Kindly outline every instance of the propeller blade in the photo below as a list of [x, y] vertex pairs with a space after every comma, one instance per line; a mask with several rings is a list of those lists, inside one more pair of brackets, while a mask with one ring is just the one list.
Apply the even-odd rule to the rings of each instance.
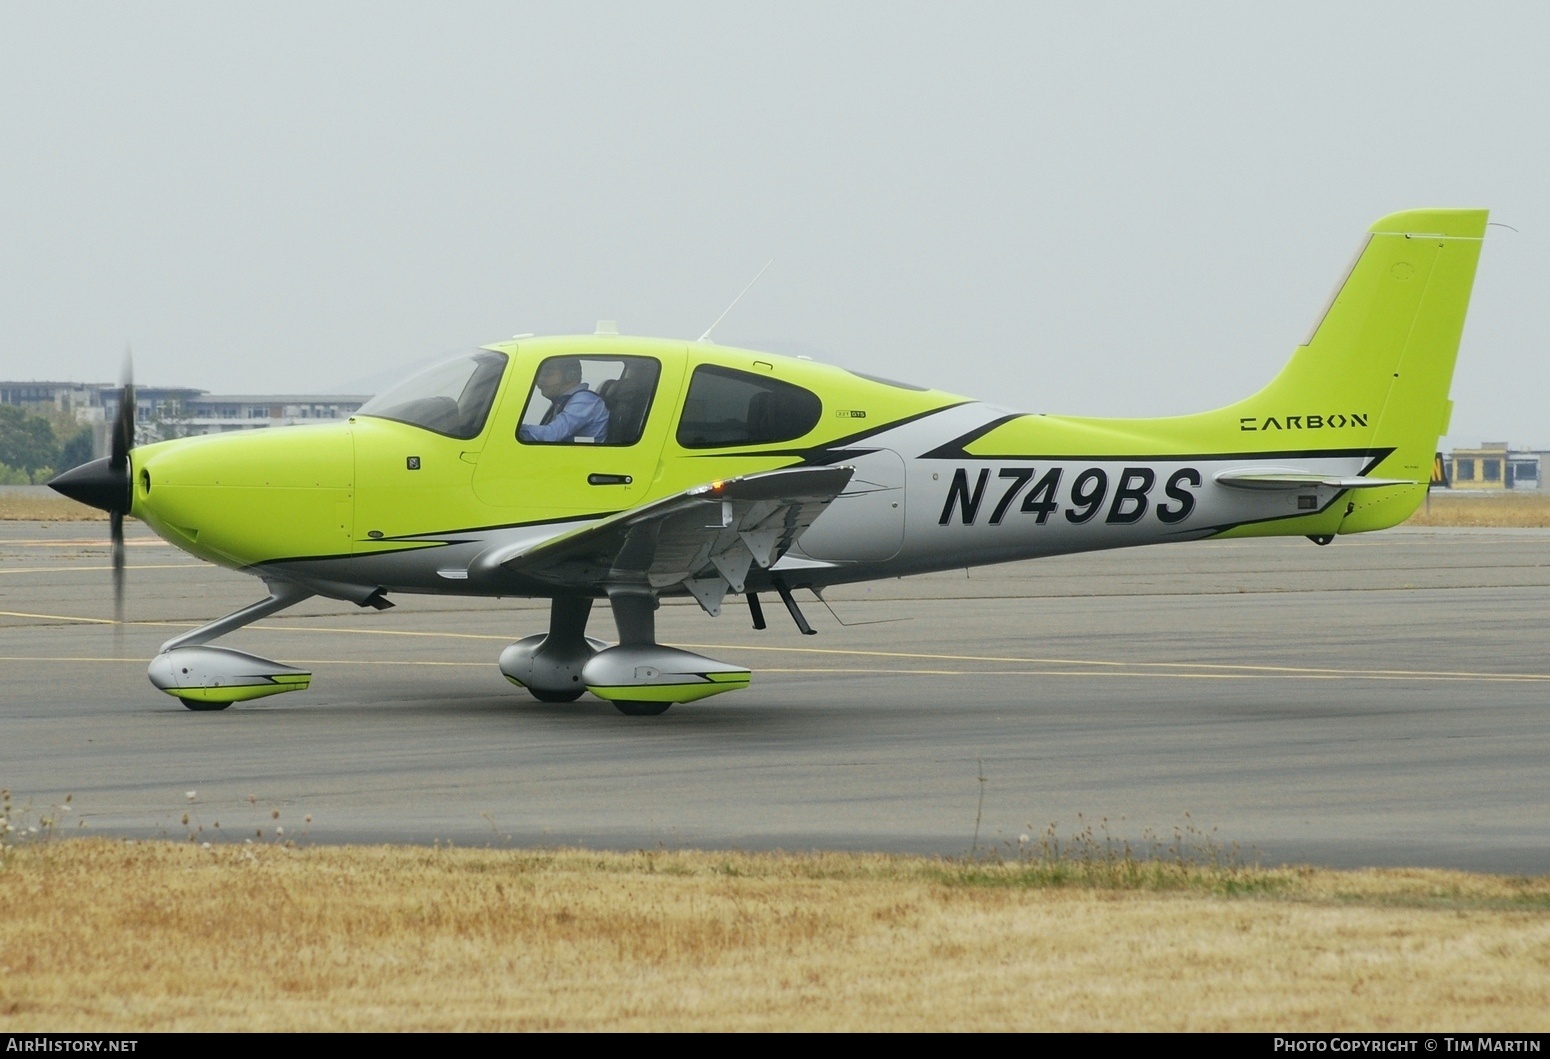
[[110, 527], [114, 604], [114, 617], [116, 625], [122, 625], [124, 618], [124, 595], [125, 549], [122, 511], [115, 510], [110, 513]]
[[134, 444], [135, 396], [132, 374], [132, 357], [127, 347], [122, 373], [119, 406], [110, 439], [110, 455], [79, 466], [58, 475], [47, 484], [60, 494], [109, 512], [116, 643], [124, 619], [125, 555], [124, 518], [132, 506], [132, 490], [129, 469], [129, 453]]
[[133, 378], [132, 351], [127, 347], [121, 374], [121, 389], [118, 410], [111, 437], [109, 468], [115, 471], [123, 471], [127, 466], [128, 451], [133, 447], [135, 435], [135, 417], [136, 405]]
[[[121, 388], [118, 412], [113, 431], [108, 468], [128, 480], [128, 453], [134, 446], [136, 401], [133, 379], [132, 348], [127, 344], [121, 372]], [[124, 516], [129, 504], [110, 511], [110, 528], [113, 580], [115, 635], [121, 629], [124, 619], [125, 548], [123, 522]]]
[[72, 499], [109, 512], [115, 520], [114, 540], [116, 550], [122, 549], [122, 516], [128, 512], [132, 503], [132, 492], [129, 474], [129, 453], [134, 444], [136, 403], [133, 381], [132, 354], [127, 346], [121, 373], [119, 404], [110, 435], [110, 455], [64, 472], [47, 483], [51, 488]]

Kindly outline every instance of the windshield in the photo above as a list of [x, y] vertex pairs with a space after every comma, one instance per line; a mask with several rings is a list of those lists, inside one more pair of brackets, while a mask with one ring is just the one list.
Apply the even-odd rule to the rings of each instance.
[[481, 432], [492, 406], [507, 360], [506, 354], [487, 350], [479, 350], [443, 362], [392, 387], [368, 401], [355, 413], [402, 422], [455, 438], [472, 439]]

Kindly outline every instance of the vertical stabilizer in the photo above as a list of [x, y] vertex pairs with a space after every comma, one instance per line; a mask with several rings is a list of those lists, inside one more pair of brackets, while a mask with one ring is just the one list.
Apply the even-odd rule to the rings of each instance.
[[1389, 215], [1373, 225], [1351, 269], [1308, 338], [1276, 380], [1232, 409], [1247, 429], [1279, 416], [1341, 417], [1344, 438], [1392, 452], [1367, 473], [1379, 477], [1415, 480], [1418, 486], [1360, 491], [1339, 530], [1344, 533], [1384, 528], [1405, 520], [1424, 497], [1437, 440], [1446, 429], [1451, 406], [1448, 395], [1487, 219], [1486, 210], [1418, 210]]

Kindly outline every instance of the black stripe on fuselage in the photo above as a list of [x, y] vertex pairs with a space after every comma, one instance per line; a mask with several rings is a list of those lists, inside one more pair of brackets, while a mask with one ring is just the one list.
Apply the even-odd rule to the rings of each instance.
[[[965, 451], [965, 447], [996, 429], [1010, 422], [1028, 417], [1024, 412], [1000, 417], [957, 437], [922, 454], [917, 458], [928, 459], [1031, 459], [1036, 457], [1008, 456], [1004, 457], [993, 456], [983, 457], [972, 455]], [[1048, 459], [1053, 457], [1037, 457], [1041, 459]]]
[[917, 413], [873, 427], [816, 446], [753, 450], [743, 448], [727, 451], [688, 454], [689, 458], [711, 458], [777, 456], [786, 456], [800, 459], [804, 465], [827, 466], [847, 458], [857, 458], [878, 450], [874, 449], [855, 449], [847, 447], [887, 432], [944, 412], [975, 403], [971, 401], [961, 401], [956, 403]]
[[393, 549], [381, 549], [376, 551], [296, 556], [261, 561], [243, 569], [255, 569], [274, 564], [301, 562], [328, 561], [391, 555], [468, 543], [477, 543], [479, 538], [453, 539], [465, 534], [475, 534], [572, 522], [592, 522], [618, 514], [618, 510], [596, 513], [586, 513], [495, 525], [380, 538], [382, 543], [402, 543], [410, 546]]
[[1168, 463], [1194, 461], [1266, 460], [1275, 459], [1369, 457], [1368, 463], [1357, 473], [1365, 475], [1394, 452], [1395, 448], [1303, 449], [1294, 450], [1174, 453], [1159, 452], [1120, 454], [1074, 453], [1000, 453], [978, 454], [965, 452], [963, 447], [1008, 420], [1002, 420], [970, 433], [920, 455], [919, 459], [947, 459], [983, 462], [1001, 461], [1024, 462], [1087, 462], [1091, 463], [1134, 462]]

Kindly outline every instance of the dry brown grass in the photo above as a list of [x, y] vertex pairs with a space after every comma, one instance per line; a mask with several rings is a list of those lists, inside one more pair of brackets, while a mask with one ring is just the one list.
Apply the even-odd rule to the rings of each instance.
[[72, 840], [12, 849], [0, 869], [0, 1030], [717, 1029], [1545, 1029], [1550, 1023], [1550, 882], [1424, 871], [1337, 872], [1206, 868], [1146, 870], [1132, 883], [1090, 876], [1086, 885], [1052, 885], [1048, 867], [841, 854], [792, 856], [672, 852], [620, 854], [408, 848], [306, 848]]
[[57, 522], [62, 521], [106, 521], [108, 517], [106, 512], [77, 502], [61, 496], [41, 497], [36, 498], [11, 495], [0, 495], [0, 520]]
[[1461, 492], [1433, 493], [1425, 504], [1407, 521], [1406, 525], [1441, 527], [1550, 527], [1550, 492]]

